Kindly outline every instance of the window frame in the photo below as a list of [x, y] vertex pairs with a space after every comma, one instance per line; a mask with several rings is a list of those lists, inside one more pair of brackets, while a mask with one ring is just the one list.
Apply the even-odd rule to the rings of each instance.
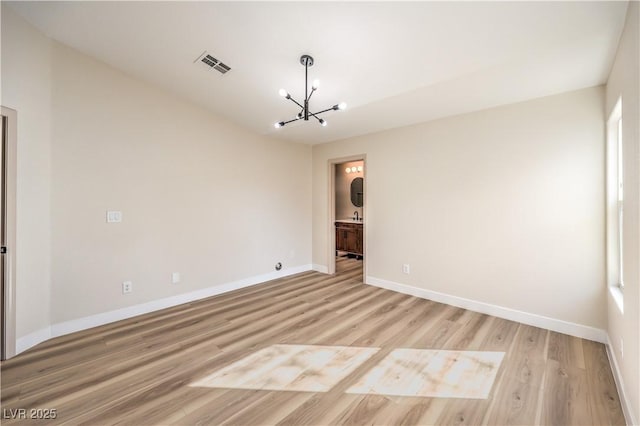
[[606, 123], [606, 255], [606, 262], [607, 284], [611, 295], [620, 312], [624, 313], [624, 229], [624, 154], [622, 102], [621, 96], [613, 107]]

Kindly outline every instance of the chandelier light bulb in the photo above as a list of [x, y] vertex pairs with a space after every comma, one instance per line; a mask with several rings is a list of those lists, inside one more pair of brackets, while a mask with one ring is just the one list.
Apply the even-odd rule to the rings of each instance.
[[276, 122], [275, 124], [274, 122], [274, 127], [277, 129], [283, 126], [283, 123], [281, 122]]
[[347, 108], [347, 104], [344, 102], [340, 102], [342, 103], [338, 104], [338, 109], [341, 110], [345, 110]]
[[327, 121], [323, 119], [320, 119], [319, 121], [321, 125], [322, 127], [323, 125], [323, 127], [327, 125]]
[[279, 91], [279, 95], [283, 97], [287, 97], [288, 96], [288, 92], [284, 89], [280, 89]]
[[320, 83], [318, 79], [314, 79], [312, 84], [312, 88], [314, 89], [318, 89]]

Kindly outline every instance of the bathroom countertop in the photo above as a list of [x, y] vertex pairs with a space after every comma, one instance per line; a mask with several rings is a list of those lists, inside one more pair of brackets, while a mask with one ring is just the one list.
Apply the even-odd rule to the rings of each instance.
[[362, 224], [365, 222], [362, 220], [355, 220], [351, 218], [346, 218], [348, 219], [341, 219], [335, 220], [335, 222], [346, 223], [357, 223]]

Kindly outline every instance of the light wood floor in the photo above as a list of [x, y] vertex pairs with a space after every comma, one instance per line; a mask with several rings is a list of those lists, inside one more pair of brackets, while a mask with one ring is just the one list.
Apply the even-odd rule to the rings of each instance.
[[[1, 399], [5, 424], [16, 423], [6, 418], [9, 410], [38, 408], [57, 409], [56, 423], [96, 425], [103, 424], [222, 424], [252, 425], [273, 424], [389, 424], [594, 425], [625, 424], [604, 345], [362, 284], [361, 261], [340, 258], [335, 277], [309, 272], [55, 339], [42, 344], [2, 364]], [[365, 374], [397, 348], [436, 349], [505, 352], [488, 399], [456, 399], [345, 393]], [[276, 344], [375, 347], [380, 349], [327, 392], [305, 392], [196, 387], [189, 385], [249, 355]]]

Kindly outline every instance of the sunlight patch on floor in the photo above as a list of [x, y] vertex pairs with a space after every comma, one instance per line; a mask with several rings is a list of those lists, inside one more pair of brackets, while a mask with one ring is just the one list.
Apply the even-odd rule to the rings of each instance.
[[262, 349], [223, 368], [206, 377], [191, 384], [190, 386], [201, 387], [312, 392], [327, 392], [336, 384], [377, 352], [379, 348], [348, 347], [342, 346], [293, 345], [278, 344]]
[[452, 398], [486, 399], [489, 395], [497, 373], [504, 356], [504, 352], [396, 349], [370, 370], [353, 386], [346, 393], [359, 394], [371, 394], [405, 396]]

